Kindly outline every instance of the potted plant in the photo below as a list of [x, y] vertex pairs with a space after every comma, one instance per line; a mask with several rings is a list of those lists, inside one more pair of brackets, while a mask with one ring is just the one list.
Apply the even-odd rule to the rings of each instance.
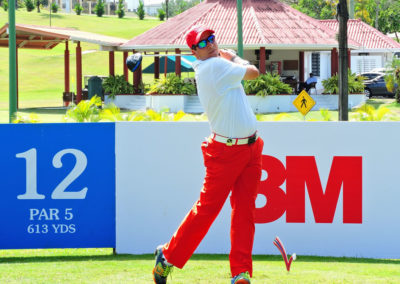
[[[356, 94], [363, 93], [364, 89], [363, 78], [351, 72], [350, 68], [348, 71], [348, 90], [349, 94]], [[322, 81], [322, 84], [324, 88], [324, 93], [333, 94], [338, 94], [339, 92], [339, 83], [338, 74], [336, 74], [331, 77], [327, 79]]]
[[113, 76], [111, 75], [103, 80], [102, 86], [104, 90], [105, 96], [105, 104], [112, 103], [121, 108], [134, 109], [142, 109], [146, 108], [146, 98], [142, 93], [143, 85], [139, 90], [135, 91], [134, 86], [125, 80], [124, 75], [119, 75]]
[[292, 88], [287, 84], [281, 81], [279, 74], [267, 73], [261, 75], [253, 80], [245, 81], [244, 86], [245, 91], [248, 95], [247, 97], [252, 108], [256, 113], [263, 113], [281, 111], [283, 106], [292, 106], [291, 104], [292, 96], [288, 96], [288, 94], [292, 94], [293, 92]]
[[[324, 93], [321, 95], [317, 95], [314, 97], [317, 101], [316, 108], [327, 108], [331, 110], [338, 109], [338, 102], [339, 84], [338, 75], [336, 74], [331, 77], [321, 82], [324, 88]], [[348, 71], [348, 107], [352, 108], [359, 105], [365, 101], [366, 97], [364, 91], [363, 77], [351, 72], [350, 68]]]
[[185, 112], [192, 112], [189, 108], [188, 110], [185, 105], [187, 105], [194, 110], [193, 112], [203, 112], [202, 108], [198, 109], [200, 104], [197, 96], [194, 96], [197, 92], [194, 78], [190, 78], [182, 79], [178, 76], [174, 74], [168, 74], [166, 77], [156, 80], [153, 85], [151, 85], [148, 93], [152, 96], [150, 107], [156, 110], [162, 109], [166, 107], [170, 109], [170, 111], [175, 112], [186, 108]]
[[291, 86], [281, 81], [278, 74], [267, 73], [259, 76], [256, 79], [252, 80], [245, 81], [244, 86], [245, 92], [250, 95], [254, 94], [258, 96], [264, 97], [268, 95], [286, 94], [290, 94], [293, 92]]

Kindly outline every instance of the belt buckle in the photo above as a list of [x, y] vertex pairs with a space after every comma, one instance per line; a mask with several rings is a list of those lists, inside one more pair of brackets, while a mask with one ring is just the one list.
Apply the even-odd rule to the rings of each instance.
[[227, 147], [228, 146], [232, 146], [233, 144], [232, 138], [228, 138], [226, 142]]
[[257, 137], [257, 135], [253, 135], [253, 136], [248, 138], [248, 144], [252, 144], [256, 141]]

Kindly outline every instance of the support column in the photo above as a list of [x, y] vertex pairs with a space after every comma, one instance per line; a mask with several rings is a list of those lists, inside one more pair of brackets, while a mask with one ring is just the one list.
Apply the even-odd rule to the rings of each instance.
[[175, 56], [175, 74], [180, 77], [181, 77], [181, 55], [180, 57], [181, 52], [179, 48], [175, 49], [175, 53], [180, 56]]
[[[154, 59], [154, 77], [155, 79], [159, 79], [160, 75], [160, 58], [159, 56], [155, 56]], [[160, 54], [158, 53], [160, 52], [155, 52], [156, 55]]]
[[260, 47], [259, 54], [259, 70], [261, 74], [265, 74], [266, 72], [266, 63], [265, 65], [266, 57], [266, 52], [265, 47]]
[[126, 61], [128, 57], [128, 52], [123, 52], [123, 71], [124, 77], [126, 82], [128, 82], [129, 78], [128, 80], [128, 69], [126, 63]]
[[305, 81], [304, 74], [304, 65], [305, 67], [304, 60], [304, 51], [300, 51], [299, 54], [299, 80], [300, 82], [304, 82]]
[[168, 52], [167, 50], [165, 54], [164, 67], [164, 77], [168, 76], [167, 75], [167, 69], [168, 65], [167, 67], [168, 61]]
[[336, 48], [333, 48], [331, 52], [331, 76], [332, 76], [338, 73], [338, 52]]
[[78, 104], [82, 99], [82, 52], [79, 40], [76, 47], [76, 103]]
[[[135, 71], [133, 75], [134, 75], [134, 86], [135, 92], [137, 92], [139, 91], [142, 79], [142, 64], [140, 64], [138, 68]], [[135, 53], [135, 51], [132, 52]]]
[[109, 51], [109, 75], [111, 76], [115, 76], [115, 67], [114, 60], [115, 62], [114, 57], [115, 59], [114, 51]]
[[68, 41], [67, 39], [65, 43], [64, 62], [64, 92], [66, 93], [70, 92], [70, 74], [69, 55], [70, 55], [69, 52]]
[[348, 68], [351, 69], [351, 50], [349, 49], [347, 50], [348, 56]]
[[19, 108], [19, 85], [18, 80], [19, 82], [18, 68], [19, 70], [18, 65], [18, 45], [16, 48], [16, 110], [20, 109]]

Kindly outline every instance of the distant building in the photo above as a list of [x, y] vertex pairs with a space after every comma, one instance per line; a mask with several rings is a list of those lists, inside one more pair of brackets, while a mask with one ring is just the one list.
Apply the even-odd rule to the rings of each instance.
[[[158, 11], [162, 6], [162, 3], [166, 2], [162, 0], [143, 0], [144, 2], [144, 6], [146, 14], [153, 16], [157, 15]], [[139, 0], [127, 0], [128, 7], [128, 11], [136, 12], [139, 5]]]

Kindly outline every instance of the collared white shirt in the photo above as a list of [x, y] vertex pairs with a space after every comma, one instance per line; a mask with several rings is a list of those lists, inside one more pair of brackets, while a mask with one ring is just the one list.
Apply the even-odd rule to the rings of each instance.
[[198, 95], [209, 120], [211, 131], [220, 135], [232, 138], [239, 138], [248, 137], [255, 133], [256, 129], [256, 118], [246, 96], [241, 82], [246, 72], [246, 67], [219, 57], [212, 57], [205, 60], [198, 60], [193, 63], [197, 85]]

